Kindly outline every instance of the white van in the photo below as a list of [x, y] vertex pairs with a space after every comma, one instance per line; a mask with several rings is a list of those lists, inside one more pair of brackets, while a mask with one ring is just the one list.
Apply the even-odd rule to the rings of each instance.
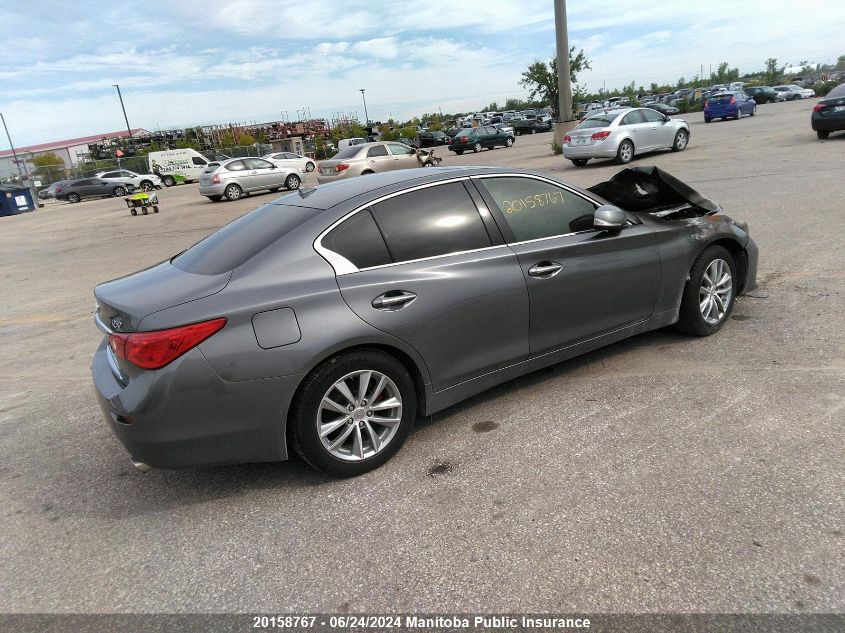
[[367, 142], [367, 138], [354, 137], [356, 138], [344, 139], [339, 140], [338, 145], [338, 150], [342, 150], [347, 148], [351, 146], [362, 144]]
[[207, 158], [193, 149], [177, 149], [151, 152], [147, 156], [150, 171], [161, 178], [163, 184], [168, 187], [180, 183], [197, 181], [210, 162]]

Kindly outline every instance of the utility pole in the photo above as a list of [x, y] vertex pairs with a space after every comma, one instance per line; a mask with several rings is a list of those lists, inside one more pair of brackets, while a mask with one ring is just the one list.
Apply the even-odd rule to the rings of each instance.
[[127, 139], [127, 143], [131, 143], [131, 138], [132, 134], [121, 93], [119, 85], [115, 84], [113, 85], [117, 90], [119, 98], [124, 117], [126, 123], [128, 136]]
[[572, 119], [572, 100], [570, 75], [569, 49], [566, 10], [566, 0], [554, 0], [556, 36], [558, 83], [558, 121], [555, 126], [555, 141], [562, 146], [564, 134], [574, 127], [575, 123]]
[[5, 119], [2, 113], [0, 113], [0, 119], [2, 119], [3, 126], [10, 146], [12, 151], [13, 156], [13, 160], [17, 166], [19, 174], [23, 180], [24, 175], [22, 171], [21, 172], [21, 167], [17, 157], [16, 151], [9, 134], [8, 128], [6, 124]]
[[365, 111], [365, 125], [369, 125], [369, 117], [368, 117], [366, 101], [365, 96], [365, 89], [359, 89], [362, 95], [363, 103]]

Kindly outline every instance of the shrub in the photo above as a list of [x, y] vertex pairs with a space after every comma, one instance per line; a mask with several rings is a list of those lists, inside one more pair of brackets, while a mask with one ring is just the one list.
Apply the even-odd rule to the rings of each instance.
[[554, 139], [551, 144], [551, 148], [554, 155], [560, 155], [563, 153], [563, 149], [556, 139]]

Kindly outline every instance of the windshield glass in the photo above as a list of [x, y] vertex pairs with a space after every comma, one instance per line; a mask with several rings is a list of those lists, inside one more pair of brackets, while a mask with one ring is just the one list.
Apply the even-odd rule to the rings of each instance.
[[616, 115], [601, 114], [593, 116], [585, 120], [575, 128], [577, 129], [606, 127], [610, 125], [616, 117]]
[[734, 95], [730, 93], [721, 93], [716, 95], [712, 95], [710, 98], [711, 101], [719, 101], [730, 100]]

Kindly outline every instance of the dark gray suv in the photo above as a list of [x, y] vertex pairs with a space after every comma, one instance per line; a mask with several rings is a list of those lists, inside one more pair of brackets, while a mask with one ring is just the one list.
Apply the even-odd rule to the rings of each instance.
[[[394, 171], [298, 191], [248, 213], [182, 253], [147, 270], [96, 286], [97, 323], [106, 335], [94, 357], [92, 371], [104, 416], [139, 468], [283, 460], [292, 446], [314, 467], [337, 476], [358, 475], [382, 464], [403, 445], [418, 415], [428, 415], [507, 380], [642, 332], [674, 324], [697, 336], [715, 333], [728, 319], [736, 295], [755, 285], [757, 249], [744, 226], [719, 213], [719, 206], [654, 167], [628, 170], [588, 192], [534, 172], [491, 168], [440, 168]], [[608, 203], [628, 203], [626, 212]]]

